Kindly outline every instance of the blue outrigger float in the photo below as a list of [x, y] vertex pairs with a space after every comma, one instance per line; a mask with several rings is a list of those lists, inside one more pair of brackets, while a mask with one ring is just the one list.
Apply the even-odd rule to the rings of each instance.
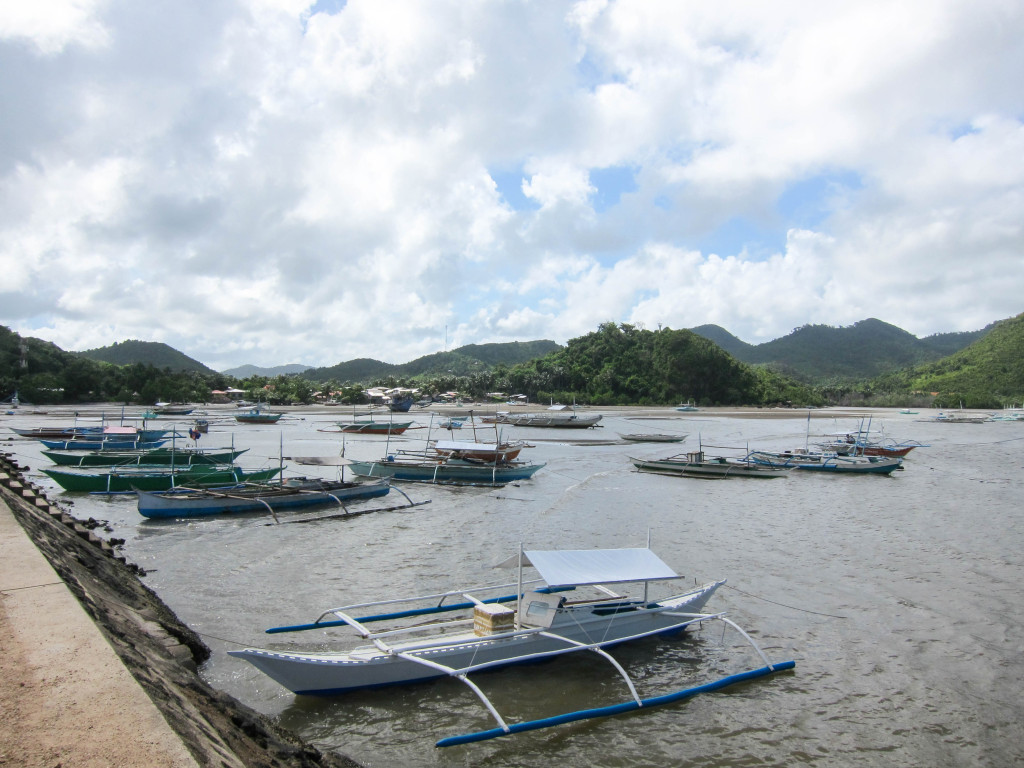
[[[415, 683], [450, 675], [467, 685], [497, 721], [496, 728], [440, 739], [435, 746], [446, 747], [672, 703], [695, 695], [795, 667], [795, 661], [771, 663], [750, 636], [722, 613], [703, 613], [704, 605], [725, 581], [710, 582], [686, 592], [655, 600], [648, 598], [649, 582], [681, 578], [648, 548], [600, 550], [525, 551], [501, 565], [518, 566], [519, 581], [417, 597], [349, 605], [325, 611], [312, 623], [266, 629], [271, 634], [349, 627], [371, 645], [330, 652], [296, 652], [250, 648], [227, 653], [247, 661], [292, 692], [300, 695], [329, 696], [359, 689]], [[482, 670], [533, 661], [586, 650], [605, 658], [623, 678], [631, 698], [623, 703], [508, 724], [469, 675]], [[720, 621], [736, 629], [753, 647], [764, 666], [661, 696], [641, 698], [631, 678], [605, 648], [646, 637], [673, 635], [710, 621]], [[561, 593], [591, 586], [600, 592], [597, 598], [567, 600]], [[628, 584], [642, 585], [642, 597], [630, 597], [607, 586]], [[541, 578], [523, 581], [523, 568], [535, 567]], [[422, 617], [451, 612], [455, 616], [424, 624]], [[377, 632], [366, 626], [381, 621], [386, 626]]]

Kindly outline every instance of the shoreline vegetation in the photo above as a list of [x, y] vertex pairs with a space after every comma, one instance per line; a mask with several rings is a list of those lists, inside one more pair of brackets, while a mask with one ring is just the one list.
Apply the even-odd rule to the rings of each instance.
[[687, 330], [659, 329], [610, 322], [547, 353], [554, 341], [473, 345], [425, 356], [400, 366], [367, 359], [273, 376], [254, 374], [242, 380], [212, 370], [165, 345], [126, 341], [109, 360], [83, 353], [69, 353], [41, 340], [21, 337], [0, 325], [0, 398], [20, 397], [23, 402], [70, 405], [99, 399], [143, 406], [157, 402], [216, 402], [231, 391], [273, 407], [291, 403], [307, 405], [328, 401], [365, 404], [372, 389], [413, 391], [426, 396], [482, 401], [491, 393], [528, 398], [532, 403], [562, 402], [604, 407], [694, 402], [698, 407], [749, 405], [938, 408], [1003, 408], [1024, 399], [1024, 313], [934, 347], [919, 348], [916, 337], [879, 321], [865, 321], [850, 328], [807, 326], [769, 344], [774, 353], [752, 357], [728, 339], [718, 338], [732, 353], [708, 338]]

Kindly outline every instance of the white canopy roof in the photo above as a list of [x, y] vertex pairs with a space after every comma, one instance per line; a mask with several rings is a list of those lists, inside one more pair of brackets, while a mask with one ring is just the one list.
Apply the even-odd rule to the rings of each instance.
[[[538, 551], [528, 550], [524, 552], [525, 562], [532, 565], [550, 587], [637, 582], [680, 578], [677, 574], [651, 550], [646, 548], [627, 549]], [[502, 566], [515, 566], [519, 560], [517, 556], [503, 562]]]

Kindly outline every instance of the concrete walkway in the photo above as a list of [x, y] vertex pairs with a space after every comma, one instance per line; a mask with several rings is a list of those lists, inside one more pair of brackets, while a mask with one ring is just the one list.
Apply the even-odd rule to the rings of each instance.
[[197, 764], [135, 679], [131, 676], [105, 638], [17, 522], [6, 503], [0, 497], [0, 766], [100, 768], [145, 766], [150, 768], [197, 768]]

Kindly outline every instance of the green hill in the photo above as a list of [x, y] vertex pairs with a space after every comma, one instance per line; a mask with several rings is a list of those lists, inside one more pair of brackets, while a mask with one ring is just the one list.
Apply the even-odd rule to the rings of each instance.
[[863, 381], [891, 372], [940, 359], [961, 349], [985, 335], [989, 329], [974, 332], [939, 334], [921, 339], [897, 327], [874, 318], [870, 318], [846, 327], [836, 327], [825, 325], [804, 325], [786, 336], [758, 345], [746, 344], [717, 326], [702, 326], [694, 331], [715, 342], [743, 362], [770, 366], [781, 372], [815, 384], [841, 381]]
[[206, 374], [216, 374], [213, 370], [164, 343], [127, 340], [105, 347], [75, 353], [91, 360], [119, 365], [128, 365], [136, 363], [151, 365], [158, 370], [169, 369], [175, 372], [196, 372]]
[[222, 371], [222, 374], [240, 379], [247, 378], [253, 376], [274, 377], [280, 375], [288, 375], [301, 373], [309, 369], [310, 366], [299, 364], [288, 364], [267, 368], [248, 364]]
[[944, 407], [953, 407], [962, 402], [965, 407], [989, 408], [1024, 401], [1024, 313], [1015, 317], [995, 323], [985, 335], [966, 348], [938, 361], [915, 367], [879, 378], [872, 385], [879, 390], [904, 390], [941, 393], [936, 402]]
[[712, 324], [707, 324], [690, 329], [694, 333], [711, 341], [730, 354], [738, 359], [746, 361], [753, 355], [757, 347], [741, 340], [720, 326]]
[[312, 368], [302, 372], [300, 376], [311, 381], [336, 381], [344, 383], [367, 383], [388, 377], [407, 378], [432, 375], [465, 376], [487, 372], [498, 365], [515, 365], [546, 354], [561, 347], [553, 341], [541, 341], [497, 343], [464, 346], [448, 352], [441, 352], [421, 357], [403, 364], [390, 364], [370, 359], [358, 359], [323, 368]]
[[757, 368], [740, 362], [709, 340], [688, 330], [661, 329], [654, 331], [609, 322], [601, 325], [598, 331], [569, 341], [565, 348], [510, 369], [506, 381], [497, 380], [493, 385], [498, 389], [525, 393], [542, 402], [549, 398], [566, 402], [579, 398], [579, 402], [598, 405], [669, 404], [692, 400], [703, 405], [730, 405], [784, 403], [817, 404], [819, 399], [811, 389], [763, 368]]

